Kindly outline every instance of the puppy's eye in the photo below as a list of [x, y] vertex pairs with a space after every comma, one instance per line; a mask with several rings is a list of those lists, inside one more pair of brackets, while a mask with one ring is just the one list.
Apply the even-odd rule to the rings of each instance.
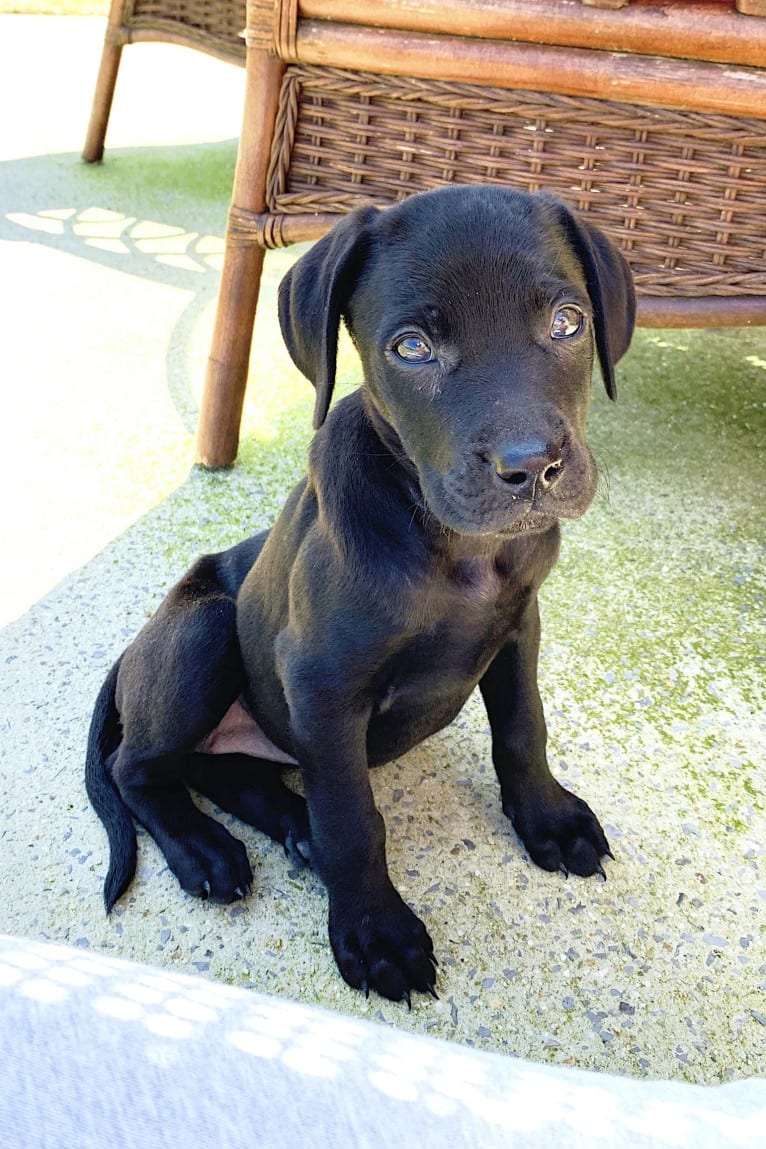
[[578, 306], [572, 304], [567, 304], [556, 309], [551, 325], [550, 334], [552, 339], [563, 339], [570, 338], [580, 333], [583, 328], [585, 320], [584, 314]]
[[424, 364], [434, 361], [435, 357], [431, 347], [421, 336], [414, 334], [408, 334], [397, 340], [393, 346], [394, 354], [404, 362], [412, 364]]

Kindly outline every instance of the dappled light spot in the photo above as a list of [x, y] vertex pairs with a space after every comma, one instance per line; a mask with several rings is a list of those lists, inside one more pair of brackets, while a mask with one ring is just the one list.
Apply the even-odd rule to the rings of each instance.
[[[608, 1137], [616, 1133], [615, 1125], [620, 1120], [617, 1099], [607, 1091], [597, 1088], [590, 1088], [580, 1085], [577, 1090], [565, 1085], [563, 1101], [560, 1111], [562, 1116], [566, 1116], [571, 1125], [589, 1137]], [[545, 1105], [544, 1091], [540, 1091], [539, 1105]]]
[[428, 1050], [417, 1050], [401, 1048], [376, 1057], [376, 1063], [382, 1072], [418, 1082], [426, 1080], [429, 1076], [431, 1059], [428, 1055]]
[[[128, 217], [116, 213], [108, 219], [102, 220], [84, 220], [81, 212], [72, 225], [72, 233], [87, 240], [91, 238], [104, 240], [118, 238], [130, 223], [132, 223], [135, 217]], [[127, 245], [124, 250], [128, 250]]]
[[322, 1025], [299, 1035], [297, 1041], [301, 1049], [310, 1054], [315, 1054], [340, 1062], [350, 1060], [355, 1053], [344, 1045], [334, 1041], [330, 1038], [326, 1037]]
[[193, 246], [196, 253], [202, 256], [222, 256], [224, 251], [224, 241], [220, 236], [201, 235]]
[[162, 255], [167, 255], [171, 253], [183, 253], [197, 238], [198, 233], [194, 232], [177, 231], [169, 229], [168, 234], [156, 238], [142, 239], [135, 240], [135, 246], [140, 252]]
[[228, 1042], [241, 1051], [254, 1056], [268, 1059], [277, 1058], [282, 1052], [282, 1044], [274, 1038], [255, 1032], [235, 1031], [228, 1035]]
[[467, 1057], [456, 1054], [450, 1052], [437, 1067], [438, 1076], [436, 1078], [446, 1093], [454, 1090], [473, 1085], [483, 1086], [487, 1074], [484, 1065]]
[[68, 992], [66, 988], [45, 978], [36, 977], [23, 980], [18, 988], [18, 992], [24, 996], [42, 1002], [51, 1003], [63, 1001], [67, 998]]
[[169, 976], [159, 974], [147, 974], [141, 977], [136, 984], [142, 985], [161, 994], [173, 994], [178, 992], [179, 988], [179, 984]]
[[763, 1140], [766, 1117], [766, 1112], [762, 1111], [747, 1117], [742, 1117], [729, 1113], [722, 1113], [706, 1108], [697, 1111], [697, 1118], [710, 1128], [719, 1130], [722, 1137], [727, 1137], [733, 1144], [740, 1145], [747, 1149], [751, 1149]]
[[77, 213], [77, 220], [84, 224], [106, 224], [117, 221], [122, 221], [126, 219], [123, 213], [112, 209], [108, 209], [95, 206], [80, 209]]
[[121, 239], [99, 238], [91, 238], [86, 239], [86, 245], [95, 248], [117, 254], [129, 254], [129, 248]]
[[194, 1031], [194, 1026], [189, 1022], [165, 1013], [148, 1015], [142, 1019], [144, 1025], [153, 1035], [179, 1040], [183, 1040], [191, 1037]]
[[7, 954], [5, 960], [11, 965], [27, 970], [38, 970], [47, 968], [48, 962], [34, 952], [24, 951]]
[[176, 1017], [184, 1020], [203, 1024], [215, 1022], [219, 1015], [211, 1008], [191, 1000], [184, 996], [167, 1002], [165, 1007], [167, 1011]]
[[345, 1045], [334, 1041], [330, 1038], [325, 1038], [321, 1031], [314, 1034], [310, 1034], [302, 1039], [302, 1044], [309, 1047], [315, 1045], [319, 1048], [324, 1055], [338, 1061], [345, 1061], [349, 1060], [355, 1056], [354, 1050]]
[[285, 1051], [282, 1057], [284, 1064], [295, 1071], [307, 1076], [324, 1077], [334, 1077], [340, 1068], [337, 1064], [313, 1049], [302, 1046], [296, 1046]]
[[137, 245], [151, 241], [160, 241], [187, 234], [185, 229], [164, 222], [149, 220], [136, 221], [129, 234]]
[[35, 232], [41, 232], [53, 235], [63, 235], [65, 231], [64, 222], [60, 219], [20, 212], [10, 212], [5, 216], [11, 222]]
[[436, 1116], [443, 1118], [451, 1116], [456, 1112], [457, 1106], [455, 1101], [448, 1097], [438, 1094], [433, 1093], [425, 1095], [423, 1102], [426, 1108]]
[[265, 1029], [284, 1038], [291, 1037], [295, 1029], [299, 1028], [304, 1022], [304, 1016], [300, 1008], [296, 1006], [291, 1002], [287, 1001], [273, 1006], [267, 1003], [259, 1004], [248, 1017], [244, 1020], [244, 1024], [259, 1029]]
[[528, 1131], [539, 1127], [548, 1123], [550, 1119], [549, 1110], [544, 1111], [542, 1118], [539, 1110], [533, 1113], [508, 1102], [491, 1098], [478, 1100], [469, 1107], [475, 1115], [482, 1118], [490, 1125], [519, 1132]]
[[103, 995], [94, 1000], [93, 1008], [98, 1012], [122, 1021], [136, 1021], [143, 1017], [144, 1011], [140, 1005], [125, 998], [109, 995]]
[[[689, 1143], [690, 1126], [685, 1108], [669, 1102], [649, 1102], [640, 1114], [630, 1115], [628, 1119], [629, 1127], [638, 1134], [664, 1145], [685, 1145]], [[616, 1123], [620, 1120], [620, 1116], [615, 1106], [613, 1114]], [[601, 1099], [598, 1104], [604, 1104]]]
[[0, 966], [0, 986], [10, 986], [15, 984], [23, 977], [22, 970], [3, 963]]
[[321, 1021], [321, 1034], [324, 1040], [343, 1043], [354, 1046], [358, 1045], [360, 1041], [360, 1034], [358, 1028], [353, 1022], [337, 1016], [329, 1016]]
[[92, 984], [92, 978], [80, 970], [77, 970], [65, 965], [49, 968], [47, 972], [48, 978], [58, 983], [74, 988], [83, 987]]
[[95, 977], [108, 977], [118, 975], [122, 968], [122, 964], [119, 960], [111, 961], [101, 955], [94, 955], [93, 957], [85, 958], [77, 958], [70, 961], [71, 968], [79, 970], [84, 973], [91, 974]]
[[369, 1074], [369, 1081], [378, 1091], [390, 1097], [400, 1101], [415, 1102], [418, 1098], [418, 1089], [414, 1081], [408, 1081], [405, 1077], [381, 1071]]
[[183, 254], [157, 254], [155, 258], [158, 263], [179, 269], [200, 273], [205, 269], [190, 256]]
[[183, 1063], [183, 1046], [159, 1039], [155, 1041], [150, 1041], [145, 1044], [143, 1052], [147, 1062], [164, 1070], [172, 1069]]
[[165, 999], [166, 995], [163, 990], [158, 989], [135, 983], [130, 983], [117, 987], [117, 991], [122, 995], [140, 1004], [149, 1006], [159, 1004]]
[[218, 1007], [224, 1008], [240, 1002], [239, 991], [232, 986], [224, 985], [213, 982], [203, 982], [198, 986], [190, 987], [185, 995], [186, 1000], [197, 1002], [203, 1005], [207, 1005], [213, 1008]]
[[[76, 963], [73, 960], [73, 951], [71, 946], [54, 942], [46, 942], [39, 951], [35, 951], [40, 959], [44, 958], [46, 966], [56, 962], [69, 965], [74, 967]], [[107, 958], [103, 964], [107, 964], [112, 968], [117, 968], [117, 963], [109, 962]], [[93, 965], [100, 962], [100, 957], [96, 957], [91, 964]]]

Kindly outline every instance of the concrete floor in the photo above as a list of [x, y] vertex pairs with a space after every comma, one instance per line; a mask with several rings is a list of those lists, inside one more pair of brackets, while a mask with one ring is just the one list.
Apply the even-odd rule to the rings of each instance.
[[[279, 849], [242, 826], [256, 874], [254, 897], [233, 907], [215, 907], [183, 896], [150, 839], [141, 835], [139, 877], [108, 921], [101, 902], [107, 842], [81, 785], [89, 710], [107, 668], [195, 554], [233, 542], [271, 519], [303, 467], [312, 399], [280, 344], [273, 294], [295, 251], [268, 257], [239, 467], [228, 474], [207, 474], [191, 469], [196, 403], [208, 347], [243, 88], [241, 71], [170, 46], [140, 45], [125, 52], [104, 166], [90, 169], [79, 162], [104, 26], [100, 19], [0, 16], [0, 265], [3, 269], [0, 500], [2, 531], [0, 666], [0, 932], [59, 940], [312, 1002], [407, 1029], [528, 1058], [626, 1074], [710, 1082], [766, 1074], [766, 846], [764, 723], [763, 533], [766, 331], [640, 333], [619, 372], [620, 404], [595, 396], [591, 440], [609, 482], [584, 521], [567, 526], [562, 560], [544, 591], [542, 677], [554, 771], [595, 806], [616, 853], [605, 883], [543, 874], [530, 864], [499, 808], [484, 713], [475, 699], [449, 730], [372, 779], [388, 827], [391, 874], [430, 928], [440, 962], [439, 1002], [418, 998], [412, 1010], [348, 991], [335, 970], [325, 935], [326, 897], [312, 873], [292, 871]], [[347, 383], [356, 376], [348, 348], [341, 359]]]

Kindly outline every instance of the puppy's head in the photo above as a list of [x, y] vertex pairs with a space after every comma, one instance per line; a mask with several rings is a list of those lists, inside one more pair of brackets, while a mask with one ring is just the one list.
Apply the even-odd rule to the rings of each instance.
[[279, 311], [283, 336], [295, 364], [316, 385], [315, 427], [326, 418], [334, 382], [338, 328], [343, 317], [362, 360], [368, 401], [415, 469], [427, 507], [442, 524], [463, 534], [511, 534], [547, 528], [556, 518], [580, 516], [591, 502], [596, 488], [596, 471], [584, 434], [593, 364], [597, 356], [608, 395], [615, 397], [614, 365], [627, 348], [633, 331], [635, 299], [628, 265], [608, 239], [550, 195], [533, 196], [503, 188], [453, 187], [414, 196], [384, 212], [366, 207], [346, 217], [290, 270], [280, 286]]

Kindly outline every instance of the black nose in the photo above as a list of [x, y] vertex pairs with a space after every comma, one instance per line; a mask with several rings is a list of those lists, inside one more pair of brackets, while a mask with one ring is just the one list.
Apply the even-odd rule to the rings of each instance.
[[538, 441], [506, 444], [496, 449], [490, 456], [490, 460], [499, 478], [511, 488], [516, 496], [529, 496], [538, 488], [549, 489], [555, 485], [562, 473], [562, 461], [559, 449]]

